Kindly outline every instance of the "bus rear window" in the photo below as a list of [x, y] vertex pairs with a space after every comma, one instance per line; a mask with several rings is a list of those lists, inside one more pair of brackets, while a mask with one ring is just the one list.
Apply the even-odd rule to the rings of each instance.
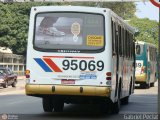
[[135, 52], [137, 55], [141, 55], [143, 52], [143, 45], [137, 44], [135, 48]]
[[40, 13], [36, 15], [35, 21], [34, 42], [34, 48], [36, 48], [41, 51], [45, 50], [46, 51], [68, 50], [74, 50], [85, 51], [83, 50], [90, 51], [94, 52], [93, 51], [97, 52], [98, 50], [102, 50], [104, 47], [104, 38], [105, 40], [104, 32], [105, 34], [104, 27], [104, 16], [100, 14], [74, 13], [63, 13], [59, 12], [61, 13]]

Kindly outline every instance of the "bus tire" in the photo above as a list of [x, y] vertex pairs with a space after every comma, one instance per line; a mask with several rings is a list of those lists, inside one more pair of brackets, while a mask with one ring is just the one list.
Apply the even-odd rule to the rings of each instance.
[[154, 82], [152, 83], [150, 83], [150, 87], [154, 87]]
[[140, 83], [140, 88], [145, 88], [145, 84], [144, 83]]
[[121, 82], [120, 82], [118, 90], [118, 97], [117, 102], [113, 103], [112, 112], [114, 114], [118, 114], [120, 109], [121, 103], [120, 97], [121, 93]]
[[53, 110], [53, 101], [51, 97], [46, 97], [42, 98], [42, 100], [43, 108], [44, 112], [52, 112]]
[[113, 103], [110, 101], [106, 101], [108, 100], [104, 101], [101, 101], [99, 105], [100, 109], [100, 114], [111, 114], [112, 112], [112, 107]]
[[123, 97], [125, 98], [121, 99], [121, 104], [123, 105], [127, 105], [129, 102], [129, 96], [126, 96], [128, 97]]
[[150, 83], [146, 83], [145, 86], [146, 89], [149, 89], [150, 87]]
[[150, 84], [148, 83], [141, 83], [140, 86], [140, 88], [147, 89], [149, 89], [150, 88]]
[[58, 99], [56, 97], [53, 101], [53, 104], [54, 112], [62, 112], [64, 107], [64, 103], [62, 99]]
[[127, 105], [129, 101], [129, 97], [131, 95], [132, 91], [132, 77], [131, 80], [129, 90], [129, 96], [124, 97], [124, 98], [121, 99], [121, 104], [123, 105]]
[[120, 103], [121, 105], [120, 100], [120, 98], [118, 98], [117, 103], [116, 101], [113, 105], [112, 112], [114, 114], [118, 114], [120, 109]]

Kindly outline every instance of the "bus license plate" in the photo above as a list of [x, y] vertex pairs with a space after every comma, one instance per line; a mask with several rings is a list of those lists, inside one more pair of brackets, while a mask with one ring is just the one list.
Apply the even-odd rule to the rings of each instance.
[[61, 80], [61, 84], [75, 84], [75, 80]]

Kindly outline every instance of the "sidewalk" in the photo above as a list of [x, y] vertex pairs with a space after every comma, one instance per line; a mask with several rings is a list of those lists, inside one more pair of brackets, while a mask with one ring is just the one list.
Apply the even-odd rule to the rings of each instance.
[[25, 79], [25, 76], [17, 76], [17, 79]]
[[158, 80], [157, 80], [154, 85], [157, 87], [158, 85]]

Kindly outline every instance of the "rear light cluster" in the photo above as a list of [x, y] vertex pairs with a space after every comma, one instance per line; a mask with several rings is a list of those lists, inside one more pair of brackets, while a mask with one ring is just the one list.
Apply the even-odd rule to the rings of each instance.
[[106, 75], [106, 80], [111, 80], [111, 74], [112, 76], [111, 72], [107, 72]]
[[142, 75], [145, 71], [145, 66], [142, 66], [141, 69], [141, 73]]
[[25, 73], [26, 78], [30, 78], [30, 70], [26, 70]]

